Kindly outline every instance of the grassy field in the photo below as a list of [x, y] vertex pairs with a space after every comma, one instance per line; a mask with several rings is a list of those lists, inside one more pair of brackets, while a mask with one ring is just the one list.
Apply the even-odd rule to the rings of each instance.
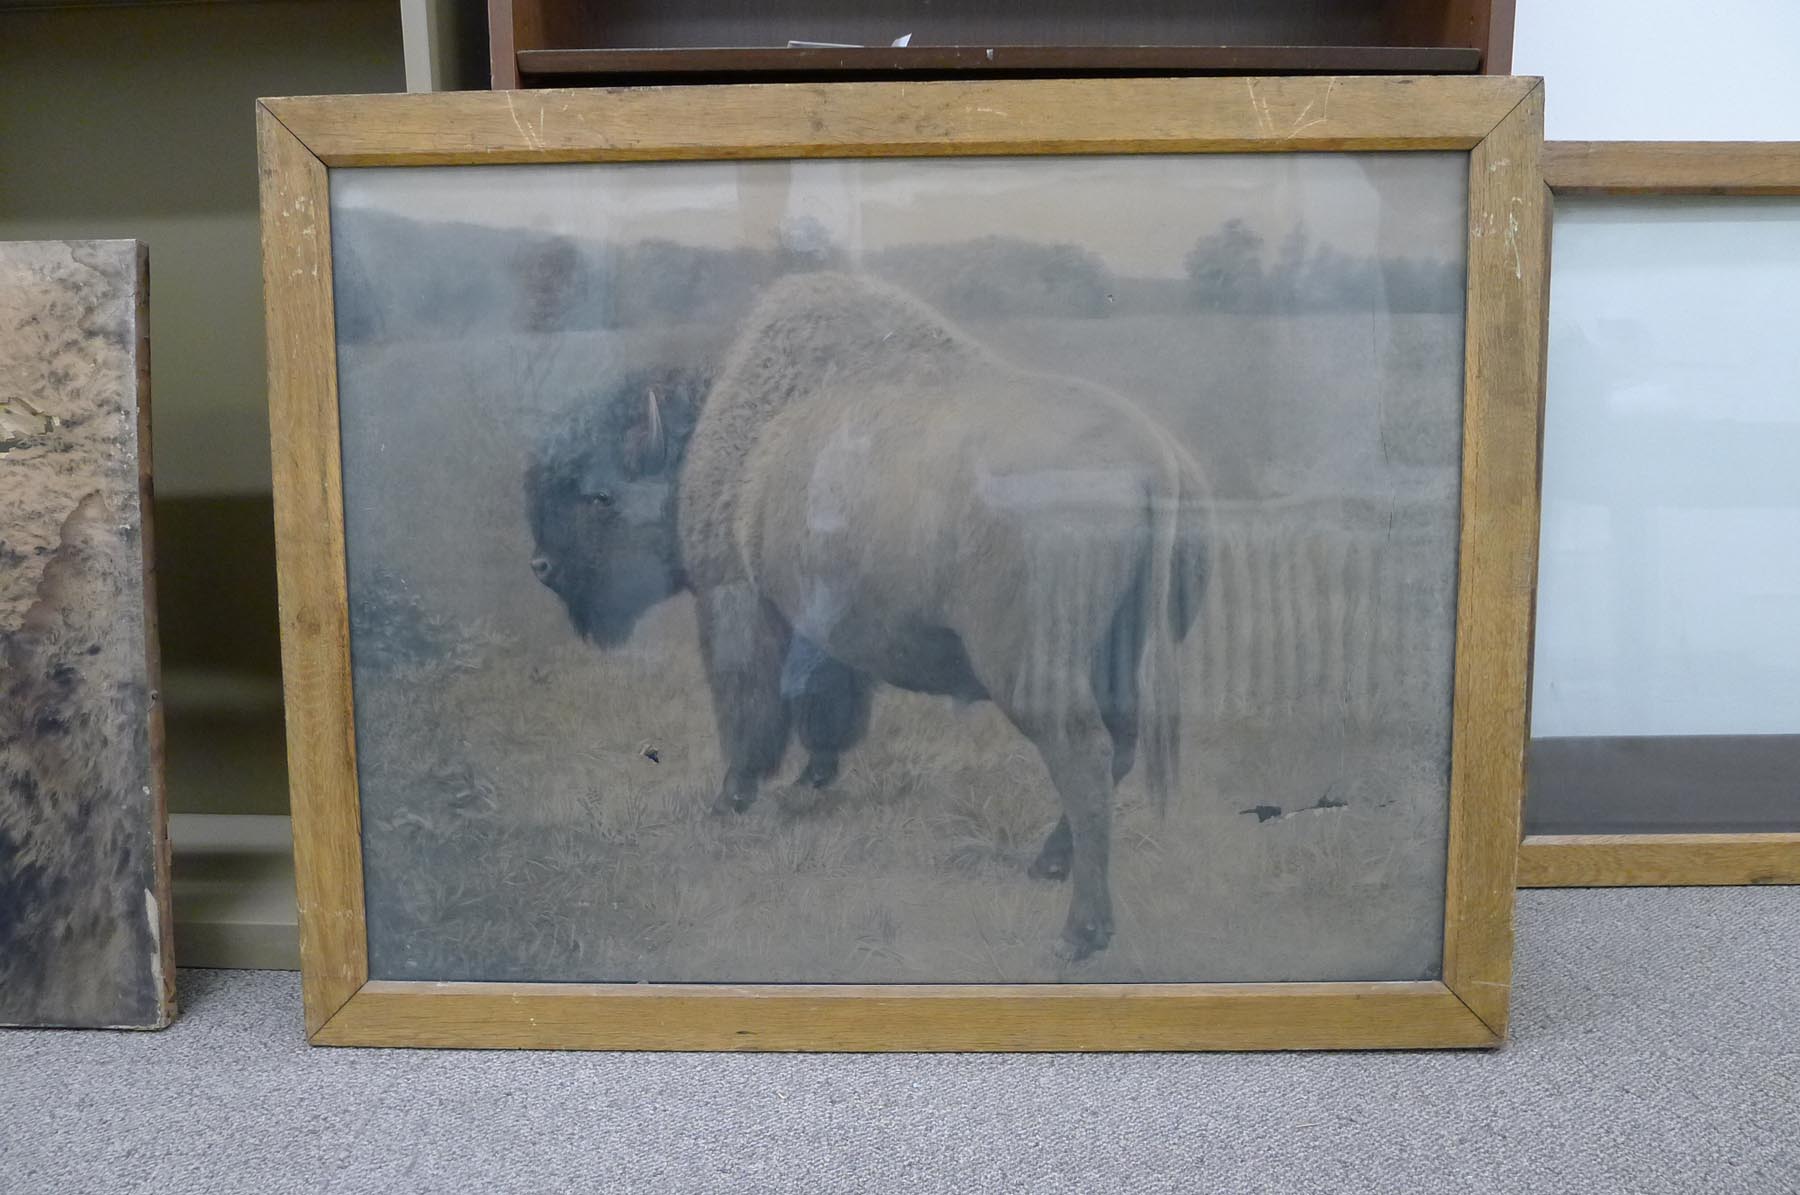
[[[1452, 572], [1444, 563], [1455, 523], [1455, 424], [1423, 417], [1460, 378], [1460, 334], [1454, 318], [1187, 316], [1019, 321], [978, 330], [1010, 357], [1103, 380], [1156, 409], [1193, 447], [1221, 490], [1214, 587], [1184, 654], [1186, 796], [1159, 820], [1132, 777], [1122, 789], [1112, 871], [1119, 933], [1109, 951], [1077, 965], [1053, 957], [1069, 890], [1024, 875], [1058, 809], [1037, 755], [996, 711], [884, 691], [869, 734], [824, 803], [787, 799], [779, 783], [747, 815], [707, 814], [720, 772], [687, 599], [657, 609], [625, 648], [605, 654], [577, 641], [552, 596], [532, 581], [520, 483], [526, 449], [548, 418], [595, 386], [601, 370], [667, 349], [640, 334], [605, 333], [345, 347], [341, 367], [372, 972], [386, 977], [744, 981], [852, 981], [1413, 979], [1437, 974], [1442, 913]], [[1304, 432], [1322, 420], [1341, 435]]]

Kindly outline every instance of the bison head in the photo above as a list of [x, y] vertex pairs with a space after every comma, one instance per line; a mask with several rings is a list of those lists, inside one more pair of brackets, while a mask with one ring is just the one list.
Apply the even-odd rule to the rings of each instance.
[[624, 642], [641, 614], [683, 587], [675, 513], [677, 477], [706, 383], [704, 377], [665, 370], [633, 372], [562, 426], [541, 445], [526, 472], [526, 500], [536, 548], [530, 565], [536, 577], [562, 600], [578, 633], [604, 647]]

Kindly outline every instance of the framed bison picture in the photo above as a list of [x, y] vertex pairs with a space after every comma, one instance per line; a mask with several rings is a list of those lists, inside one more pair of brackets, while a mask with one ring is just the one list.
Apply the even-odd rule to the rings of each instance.
[[259, 113], [283, 627], [308, 1035], [321, 1044], [722, 1049], [1133, 1049], [1489, 1046], [1505, 1034], [1534, 568], [1545, 235], [1535, 79], [1043, 80], [807, 85], [265, 100]]

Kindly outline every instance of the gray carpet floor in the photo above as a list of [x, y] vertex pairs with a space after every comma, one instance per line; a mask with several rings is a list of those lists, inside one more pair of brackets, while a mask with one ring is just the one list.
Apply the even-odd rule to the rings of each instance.
[[1800, 1193], [1800, 889], [1549, 892], [1522, 894], [1513, 1043], [1493, 1053], [1135, 1056], [785, 1056], [520, 1054], [308, 1049], [299, 1036], [297, 977], [282, 972], [183, 972], [184, 1019], [165, 1033], [13, 1032], [0, 1035], [0, 1189], [10, 1192], [823, 1191], [1574, 1192]]

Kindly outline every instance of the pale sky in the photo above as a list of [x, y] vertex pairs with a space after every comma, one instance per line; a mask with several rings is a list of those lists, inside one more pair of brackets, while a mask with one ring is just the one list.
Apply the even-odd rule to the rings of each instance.
[[854, 257], [905, 243], [959, 241], [994, 234], [1077, 244], [1097, 254], [1120, 275], [1178, 277], [1193, 242], [1233, 217], [1243, 220], [1269, 240], [1271, 255], [1297, 219], [1314, 239], [1355, 255], [1380, 254], [1442, 259], [1461, 255], [1465, 236], [1467, 155], [1458, 153], [1374, 153], [993, 158], [932, 158], [360, 169], [331, 171], [333, 207], [376, 209], [421, 219], [450, 220], [623, 242], [652, 236], [705, 246], [773, 246], [782, 227], [809, 216]]

